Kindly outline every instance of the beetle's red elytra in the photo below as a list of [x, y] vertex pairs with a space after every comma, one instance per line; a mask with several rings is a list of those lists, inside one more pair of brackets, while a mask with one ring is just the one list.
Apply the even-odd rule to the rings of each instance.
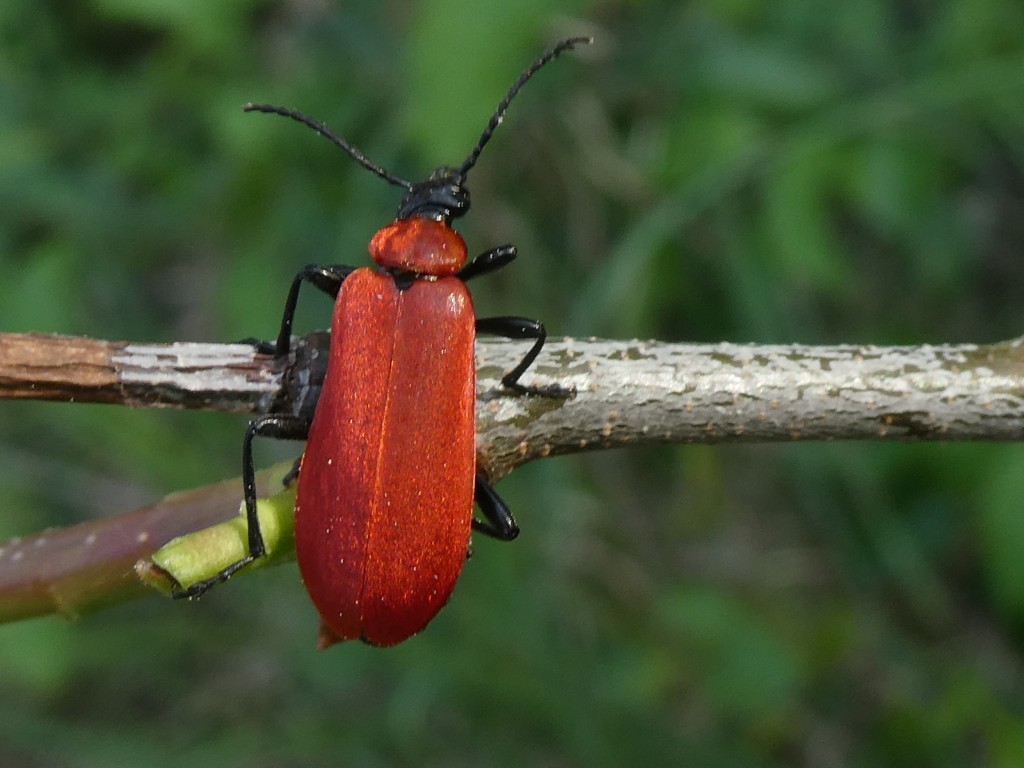
[[418, 279], [402, 292], [391, 276], [361, 268], [344, 281], [334, 311], [331, 336], [342, 340], [331, 347], [327, 376], [309, 435], [309, 445], [302, 459], [295, 515], [297, 557], [305, 586], [325, 623], [320, 640], [360, 638], [379, 646], [397, 643], [422, 629], [446, 602], [461, 571], [469, 543], [475, 480], [475, 389], [473, 304], [464, 283], [452, 276], [429, 282]]

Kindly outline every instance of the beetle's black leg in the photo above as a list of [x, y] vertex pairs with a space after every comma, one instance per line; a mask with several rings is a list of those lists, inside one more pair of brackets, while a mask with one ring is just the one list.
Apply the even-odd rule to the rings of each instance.
[[300, 473], [302, 458], [300, 455], [295, 461], [292, 467], [286, 475], [282, 479], [282, 487], [288, 487], [297, 480]]
[[476, 332], [491, 334], [513, 339], [535, 339], [535, 342], [516, 366], [502, 377], [502, 385], [522, 394], [559, 398], [573, 397], [574, 391], [555, 385], [544, 387], [527, 386], [519, 383], [519, 379], [537, 357], [546, 339], [546, 332], [543, 325], [537, 321], [521, 317], [504, 316], [476, 319]]
[[257, 514], [256, 501], [255, 472], [252, 455], [252, 439], [257, 436], [279, 439], [303, 440], [307, 438], [310, 424], [308, 420], [286, 415], [266, 415], [250, 421], [243, 442], [243, 462], [242, 475], [248, 534], [249, 555], [225, 568], [211, 578], [192, 584], [188, 588], [171, 593], [174, 598], [196, 598], [215, 585], [225, 581], [239, 570], [265, 554], [266, 550]]
[[505, 266], [515, 259], [517, 255], [516, 246], [509, 244], [493, 248], [479, 255], [461, 269], [456, 276], [464, 282], [474, 278], [497, 270]]
[[320, 265], [310, 264], [299, 271], [294, 278], [287, 296], [280, 329], [277, 339], [273, 346], [266, 342], [261, 342], [256, 345], [260, 352], [272, 353], [277, 357], [287, 356], [290, 346], [291, 334], [300, 286], [304, 282], [308, 282], [333, 298], [336, 298], [343, 280], [357, 268], [341, 265]]
[[256, 509], [256, 501], [255, 472], [252, 453], [252, 440], [257, 436], [283, 440], [307, 440], [311, 421], [302, 418], [286, 415], [265, 415], [250, 422], [243, 440], [243, 465], [242, 469], [243, 489], [246, 511], [250, 560], [265, 555], [265, 549]]
[[483, 534], [502, 541], [511, 541], [519, 535], [519, 528], [513, 516], [511, 511], [486, 479], [482, 472], [478, 471], [476, 475], [476, 481], [474, 494], [476, 502], [484, 516], [484, 520], [473, 518], [472, 525], [474, 530]]
[[[520, 317], [495, 317], [476, 320], [476, 329], [478, 333], [488, 333], [515, 339], [532, 338], [536, 341], [518, 365], [502, 377], [502, 385], [521, 394], [538, 395], [563, 398], [572, 396], [573, 392], [556, 385], [547, 387], [532, 387], [519, 383], [519, 379], [537, 357], [546, 339], [546, 332], [542, 324], [536, 321]], [[517, 252], [515, 245], [506, 244], [487, 251], [477, 257], [458, 272], [457, 277], [464, 281], [495, 271], [505, 266], [516, 258]]]

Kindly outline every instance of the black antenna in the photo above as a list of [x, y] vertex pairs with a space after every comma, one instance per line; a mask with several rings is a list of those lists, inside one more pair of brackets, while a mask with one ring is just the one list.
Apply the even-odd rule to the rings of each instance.
[[361, 151], [333, 132], [325, 125], [297, 111], [282, 107], [265, 104], [258, 104], [248, 103], [242, 109], [246, 112], [259, 112], [284, 116], [299, 122], [311, 128], [328, 139], [346, 152], [355, 160], [363, 166], [392, 184], [403, 188], [410, 192], [414, 186], [409, 182], [396, 176], [367, 158]]
[[504, 115], [512, 100], [529, 79], [540, 69], [566, 51], [571, 50], [577, 45], [593, 43], [593, 38], [588, 36], [581, 36], [565, 39], [557, 43], [543, 54], [521, 73], [506, 95], [498, 105], [495, 111], [470, 154], [457, 170], [459, 176], [463, 178], [475, 164], [485, 146], [498, 126], [502, 122]]

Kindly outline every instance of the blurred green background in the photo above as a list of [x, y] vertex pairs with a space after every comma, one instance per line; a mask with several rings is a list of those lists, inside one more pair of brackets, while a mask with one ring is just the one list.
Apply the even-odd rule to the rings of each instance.
[[[598, 44], [549, 68], [522, 94], [471, 177], [475, 209], [460, 226], [473, 252], [513, 240], [522, 254], [515, 266], [473, 286], [481, 313], [538, 316], [552, 333], [701, 341], [906, 343], [1004, 340], [1024, 332], [1024, 8], [1018, 0], [591, 2], [361, 3], [171, 0], [5, 1], [0, 13], [0, 328], [139, 340], [223, 340], [275, 334], [288, 280], [306, 262], [365, 263], [368, 237], [393, 215], [399, 195], [307, 130], [278, 118], [241, 114], [246, 100], [287, 104], [325, 121], [395, 173], [415, 178], [464, 156], [514, 75], [549, 43], [566, 34], [594, 33]], [[354, 644], [315, 652], [316, 619], [292, 566], [241, 578], [193, 606], [146, 599], [69, 624], [48, 618], [0, 628], [0, 766], [16, 766], [657, 765], [746, 766], [1020, 765], [1024, 749], [1024, 450], [1021, 446], [828, 444], [657, 448], [562, 458], [527, 466], [499, 485], [524, 529], [514, 546], [480, 540], [451, 603], [423, 635], [386, 652]], [[243, 417], [5, 401], [0, 406], [0, 538], [126, 511], [169, 492], [237, 475]], [[300, 328], [326, 326], [330, 304], [313, 299], [302, 308]], [[261, 462], [288, 455], [286, 447], [264, 449]]]

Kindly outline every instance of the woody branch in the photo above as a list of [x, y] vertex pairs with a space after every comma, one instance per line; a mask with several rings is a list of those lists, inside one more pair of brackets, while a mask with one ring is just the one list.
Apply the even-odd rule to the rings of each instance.
[[[989, 344], [923, 345], [897, 347], [713, 344], [565, 339], [550, 339], [527, 377], [574, 388], [577, 396], [567, 401], [515, 395], [502, 389], [499, 377], [519, 360], [529, 343], [477, 339], [478, 452], [491, 473], [500, 477], [525, 461], [542, 456], [649, 443], [706, 443], [805, 440], [1014, 440], [1024, 436], [1024, 338]], [[142, 344], [36, 334], [0, 334], [0, 398], [114, 403], [137, 407], [206, 409], [259, 414], [275, 411], [311, 414], [322, 378], [328, 338], [323, 333], [303, 337], [290, 361], [276, 361], [246, 344]]]

